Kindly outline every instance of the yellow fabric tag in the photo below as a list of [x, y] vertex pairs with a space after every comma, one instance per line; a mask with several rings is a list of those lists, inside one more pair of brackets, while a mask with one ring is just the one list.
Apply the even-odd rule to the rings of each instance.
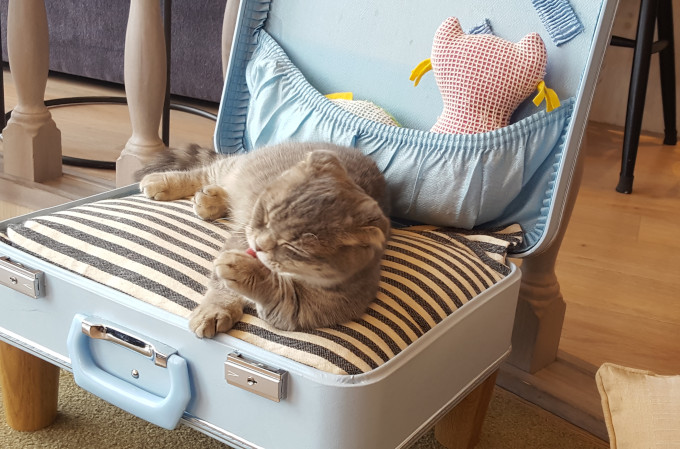
[[414, 87], [418, 85], [423, 75], [433, 69], [432, 68], [431, 60], [428, 58], [419, 63], [412, 71], [409, 79], [414, 82]]
[[353, 100], [353, 93], [351, 92], [340, 92], [336, 93], [333, 93], [325, 95], [328, 99], [333, 100], [339, 99], [344, 100]]
[[534, 98], [533, 103], [538, 107], [545, 98], [546, 104], [546, 111], [549, 112], [560, 106], [560, 101], [557, 95], [554, 90], [547, 87], [544, 81], [542, 81], [537, 85], [538, 93]]

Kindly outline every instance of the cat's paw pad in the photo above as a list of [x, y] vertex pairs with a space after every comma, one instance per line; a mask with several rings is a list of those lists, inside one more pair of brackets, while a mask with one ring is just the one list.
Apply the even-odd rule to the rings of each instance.
[[196, 192], [193, 199], [195, 214], [205, 220], [211, 221], [225, 216], [227, 212], [228, 196], [226, 191], [222, 188], [216, 185], [209, 185]]
[[189, 329], [193, 332], [200, 338], [212, 338], [218, 333], [226, 333], [239, 321], [242, 314], [241, 310], [235, 310], [213, 303], [208, 303], [204, 304], [200, 304], [197, 308], [193, 310], [189, 317]]
[[140, 191], [149, 198], [161, 201], [166, 201], [174, 199], [172, 186], [167, 175], [163, 173], [152, 173], [143, 177], [139, 184]]

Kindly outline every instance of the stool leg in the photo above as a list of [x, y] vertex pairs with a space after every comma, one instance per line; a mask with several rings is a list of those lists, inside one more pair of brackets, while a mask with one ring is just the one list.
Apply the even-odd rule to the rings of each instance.
[[664, 139], [663, 143], [667, 145], [675, 145], [677, 141], [676, 116], [676, 89], [674, 51], [674, 38], [672, 8], [672, 0], [659, 0], [657, 23], [658, 39], [666, 41], [667, 45], [663, 50], [659, 52], [661, 87], [664, 121]]
[[641, 129], [649, 72], [657, 11], [658, 0], [642, 0], [640, 10], [629, 90], [625, 127], [622, 156], [622, 164], [619, 182], [615, 190], [621, 193], [631, 193], [632, 189], [634, 168]]

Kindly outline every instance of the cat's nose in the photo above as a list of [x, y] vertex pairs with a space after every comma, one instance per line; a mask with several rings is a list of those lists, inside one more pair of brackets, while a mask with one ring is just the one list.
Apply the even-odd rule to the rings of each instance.
[[275, 238], [270, 234], [265, 234], [257, 237], [255, 241], [255, 251], [268, 251], [274, 248], [276, 244]]

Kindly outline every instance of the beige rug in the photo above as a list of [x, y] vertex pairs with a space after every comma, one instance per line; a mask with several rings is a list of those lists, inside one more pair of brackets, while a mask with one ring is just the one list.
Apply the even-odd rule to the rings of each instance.
[[[179, 426], [174, 432], [159, 428], [114, 407], [102, 400], [79, 388], [74, 382], [71, 373], [61, 371], [59, 413], [54, 425], [36, 432], [17, 432], [6, 424], [4, 414], [0, 414], [0, 448], [7, 449], [41, 448], [78, 449], [101, 448], [208, 449], [229, 447], [185, 426]], [[607, 444], [547, 412], [526, 402], [506, 391], [496, 388], [484, 426], [482, 439], [477, 449], [545, 448], [550, 449], [607, 449]], [[413, 449], [439, 449], [444, 448], [434, 440], [433, 433], [429, 432], [414, 445]], [[325, 449], [321, 448], [299, 448], [304, 449]]]

